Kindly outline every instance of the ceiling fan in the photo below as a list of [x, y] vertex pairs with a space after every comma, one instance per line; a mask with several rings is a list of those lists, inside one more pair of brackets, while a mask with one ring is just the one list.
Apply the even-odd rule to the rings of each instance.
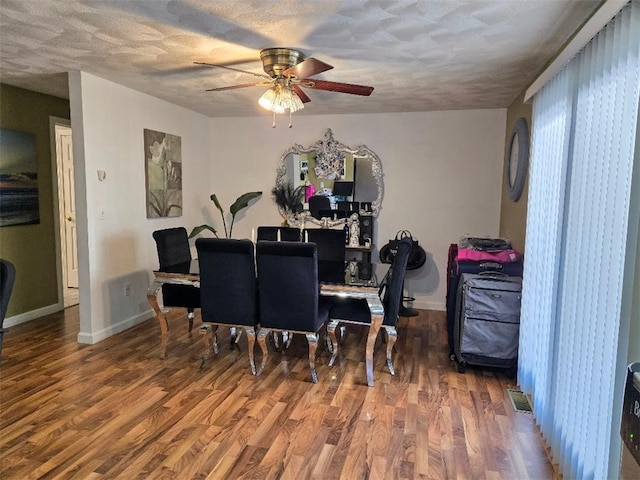
[[270, 87], [262, 96], [259, 101], [260, 106], [273, 112], [274, 116], [273, 128], [275, 126], [275, 113], [283, 113], [288, 109], [291, 116], [291, 112], [304, 108], [304, 104], [311, 101], [302, 88], [306, 88], [366, 96], [370, 95], [374, 89], [373, 87], [315, 79], [308, 78], [334, 68], [333, 66], [311, 57], [307, 58], [299, 51], [288, 48], [270, 48], [261, 50], [260, 56], [265, 74], [256, 73], [217, 64], [202, 62], [193, 62], [200, 65], [222, 68], [263, 78], [262, 81], [209, 89], [205, 91], [212, 92], [259, 86]]

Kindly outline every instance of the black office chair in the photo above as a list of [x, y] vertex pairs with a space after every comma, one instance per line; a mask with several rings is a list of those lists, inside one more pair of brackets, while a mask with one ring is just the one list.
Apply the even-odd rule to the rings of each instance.
[[[408, 258], [411, 247], [411, 238], [405, 238], [401, 242], [391, 265], [380, 287], [380, 294], [384, 308], [383, 328], [387, 336], [387, 364], [390, 372], [393, 376], [395, 372], [392, 360], [392, 351], [397, 339], [397, 332], [396, 328], [403, 296], [402, 286]], [[342, 299], [334, 296], [333, 305], [330, 312], [330, 318], [327, 329], [329, 337], [331, 340], [333, 353], [329, 363], [331, 367], [338, 355], [339, 346], [335, 334], [335, 330], [340, 323], [347, 323], [365, 325], [371, 325], [371, 317], [370, 310], [365, 300], [357, 299]]]
[[0, 362], [2, 357], [2, 348], [4, 332], [3, 325], [15, 281], [16, 270], [14, 265], [9, 261], [4, 259], [0, 259]]
[[318, 339], [318, 333], [328, 318], [330, 303], [319, 295], [318, 268], [316, 245], [312, 243], [260, 241], [256, 245], [259, 294], [260, 326], [258, 341], [263, 353], [261, 372], [265, 367], [268, 354], [266, 340], [267, 335], [274, 331], [280, 332], [305, 333], [309, 346], [309, 363], [313, 382], [317, 384], [317, 375], [315, 369], [315, 357]]
[[344, 283], [345, 279], [345, 268], [346, 268], [345, 255], [346, 232], [343, 228], [337, 229], [328, 229], [315, 228], [305, 230], [305, 240], [317, 244], [318, 264], [318, 273], [319, 281], [323, 282], [338, 283]]
[[314, 195], [309, 198], [308, 202], [309, 206], [309, 210], [312, 216], [317, 219], [322, 219], [321, 210], [327, 210], [331, 209], [331, 205], [330, 201], [328, 197], [323, 195]]
[[280, 233], [280, 241], [301, 241], [301, 230], [298, 228], [290, 227], [268, 226], [259, 226], [257, 230], [257, 241], [263, 240], [278, 241], [278, 233]]
[[[199, 328], [205, 344], [205, 353], [200, 367], [204, 365], [211, 349], [208, 332], [212, 332], [214, 353], [218, 354], [217, 327], [223, 325], [244, 329], [247, 334], [249, 359], [252, 372], [255, 376], [254, 350], [256, 327], [258, 322], [257, 307], [257, 283], [255, 269], [254, 244], [248, 240], [221, 239], [215, 238], [198, 238], [196, 242], [200, 275], [201, 311], [203, 326]], [[236, 330], [232, 328], [232, 338]], [[232, 345], [237, 343], [233, 337]]]
[[[156, 243], [159, 260], [159, 266], [160, 270], [182, 264], [189, 264], [192, 260], [187, 232], [184, 227], [177, 227], [154, 231], [152, 235]], [[193, 323], [195, 315], [194, 310], [200, 307], [200, 292], [198, 288], [189, 285], [169, 284], [162, 284], [163, 307], [175, 307], [186, 308], [188, 313], [189, 331], [193, 329]]]

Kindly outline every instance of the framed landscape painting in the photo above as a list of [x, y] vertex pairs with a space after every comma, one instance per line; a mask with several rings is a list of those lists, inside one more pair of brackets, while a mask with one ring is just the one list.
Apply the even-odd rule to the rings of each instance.
[[146, 202], [147, 218], [173, 217], [182, 216], [182, 171], [181, 148], [181, 137], [144, 128], [144, 145], [146, 172]]
[[0, 129], [0, 226], [10, 226], [36, 224], [40, 223], [39, 210], [39, 195], [37, 177], [37, 165], [35, 135], [31, 133], [4, 129]]

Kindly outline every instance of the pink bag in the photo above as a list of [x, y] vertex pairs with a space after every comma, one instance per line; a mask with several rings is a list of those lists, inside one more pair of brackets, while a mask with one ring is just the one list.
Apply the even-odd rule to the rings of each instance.
[[522, 255], [514, 249], [510, 249], [497, 251], [484, 251], [468, 249], [458, 249], [457, 260], [460, 261], [494, 261], [500, 263], [511, 263], [521, 261]]
[[315, 186], [312, 184], [310, 184], [305, 186], [305, 202], [308, 203], [310, 197], [315, 195]]

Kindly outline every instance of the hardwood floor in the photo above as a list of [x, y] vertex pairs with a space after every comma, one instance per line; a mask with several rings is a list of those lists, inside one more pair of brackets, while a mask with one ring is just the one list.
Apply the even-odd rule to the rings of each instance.
[[555, 479], [532, 416], [513, 411], [505, 389], [515, 385], [502, 374], [475, 369], [459, 375], [448, 358], [444, 312], [421, 311], [418, 317], [402, 318], [395, 357], [396, 377], [388, 375], [383, 347], [378, 343], [375, 359], [375, 388], [366, 387], [363, 330], [349, 328], [335, 366], [328, 368], [328, 351], [319, 348], [317, 361], [318, 385], [310, 381], [305, 337], [297, 335], [287, 353], [270, 352], [265, 372], [257, 378], [250, 374], [244, 334], [240, 342], [241, 352], [229, 350], [228, 333], [223, 329], [219, 356], [211, 355], [203, 369], [198, 369], [204, 346], [196, 328], [189, 335], [185, 310], [173, 309], [170, 314], [171, 336], [165, 361], [160, 359], [159, 327], [153, 319], [92, 346], [77, 345], [78, 307], [9, 329], [5, 335], [0, 382], [0, 478], [111, 479], [203, 479], [301, 479], [312, 478], [335, 479]]

